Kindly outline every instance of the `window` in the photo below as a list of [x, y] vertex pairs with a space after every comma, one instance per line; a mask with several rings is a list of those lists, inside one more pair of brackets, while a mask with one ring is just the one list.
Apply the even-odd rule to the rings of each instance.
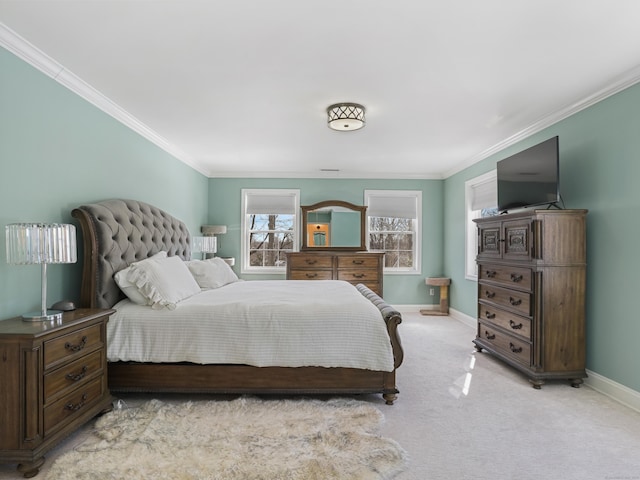
[[242, 208], [243, 212], [242, 233], [242, 273], [284, 273], [286, 265], [286, 252], [297, 251], [299, 224], [299, 190], [271, 189], [242, 189]]
[[365, 202], [367, 210], [368, 249], [374, 251], [385, 251], [385, 273], [414, 273], [419, 274], [421, 270], [420, 254], [421, 250], [420, 226], [422, 199], [422, 191], [365, 190]]
[[477, 251], [477, 229], [473, 219], [489, 216], [497, 215], [497, 184], [496, 171], [494, 170], [485, 174], [465, 182], [466, 218], [466, 234], [465, 243], [466, 247], [465, 264], [465, 278], [473, 280], [477, 280], [477, 266], [475, 262]]

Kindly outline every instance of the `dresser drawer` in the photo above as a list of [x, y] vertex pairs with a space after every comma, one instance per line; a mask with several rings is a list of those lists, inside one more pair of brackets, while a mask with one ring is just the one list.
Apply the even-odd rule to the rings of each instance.
[[494, 328], [492, 326], [479, 321], [478, 326], [478, 338], [480, 338], [485, 342], [490, 344], [498, 353], [508, 357], [527, 367], [531, 367], [531, 348], [530, 344]]
[[531, 291], [532, 283], [532, 270], [528, 268], [516, 267], [503, 265], [481, 264], [479, 266], [478, 277], [479, 281], [483, 280], [503, 284], [507, 286], [523, 290]]
[[57, 363], [74, 359], [99, 346], [103, 346], [102, 329], [100, 323], [86, 328], [75, 331], [44, 343], [44, 366], [45, 370]]
[[57, 428], [68, 424], [72, 419], [71, 417], [78, 416], [86, 410], [90, 409], [93, 403], [102, 398], [105, 393], [103, 390], [103, 377], [98, 377], [85, 385], [72, 391], [68, 394], [50, 405], [46, 406], [44, 410], [44, 435], [48, 435]]
[[525, 340], [532, 340], [531, 331], [531, 320], [497, 308], [489, 305], [481, 304], [479, 307], [479, 318], [485, 322], [489, 322], [503, 328], [511, 333], [520, 337]]
[[342, 255], [337, 257], [338, 263], [338, 269], [377, 269], [379, 264], [379, 257], [368, 256], [364, 255]]
[[288, 279], [293, 280], [331, 280], [333, 273], [331, 270], [304, 270], [291, 270]]
[[100, 349], [86, 356], [82, 357], [51, 372], [45, 375], [44, 380], [44, 392], [45, 404], [55, 397], [59, 396], [86, 383], [97, 375], [101, 374], [104, 368], [104, 351]]
[[483, 283], [478, 283], [478, 297], [479, 301], [486, 302], [512, 310], [522, 315], [530, 316], [532, 311], [531, 293], [502, 288]]
[[306, 255], [289, 255], [288, 260], [291, 269], [320, 269], [325, 268], [329, 270], [333, 269], [333, 257], [325, 255]]
[[368, 281], [378, 282], [379, 278], [377, 270], [369, 270], [349, 269], [344, 270], [338, 270], [338, 280], [343, 280], [351, 282], [364, 283]]

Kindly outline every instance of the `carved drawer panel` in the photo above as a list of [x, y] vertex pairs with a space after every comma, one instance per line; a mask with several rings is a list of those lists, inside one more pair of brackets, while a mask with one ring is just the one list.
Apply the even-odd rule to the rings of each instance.
[[50, 341], [45, 342], [44, 347], [44, 365], [46, 370], [56, 363], [67, 361], [82, 355], [94, 349], [98, 346], [102, 346], [101, 325], [94, 325], [90, 327], [78, 330]]
[[307, 270], [309, 271], [301, 270], [292, 270], [289, 275], [289, 279], [294, 280], [331, 280], [334, 273], [330, 270]]
[[478, 326], [478, 337], [492, 346], [497, 352], [510, 358], [527, 367], [531, 365], [531, 349], [530, 344], [510, 335], [504, 333], [488, 324], [479, 321]]
[[86, 383], [97, 375], [101, 374], [104, 367], [103, 362], [104, 355], [101, 349], [61, 367], [45, 375], [44, 380], [44, 388], [45, 404], [55, 397], [61, 395]]
[[98, 377], [86, 385], [72, 391], [67, 395], [61, 398], [50, 405], [46, 406], [44, 410], [44, 432], [47, 436], [59, 426], [65, 425], [70, 421], [72, 416], [76, 416], [88, 409], [99, 399], [104, 396], [103, 387], [103, 377]]
[[515, 335], [522, 337], [525, 340], [532, 340], [531, 329], [531, 320], [528, 318], [519, 316], [514, 314], [489, 305], [481, 304], [479, 307], [479, 316], [483, 321], [491, 323], [501, 327]]
[[530, 291], [532, 284], [532, 269], [526, 268], [503, 265], [481, 264], [478, 271], [478, 277], [480, 281], [484, 281], [499, 283], [509, 287]]
[[525, 316], [530, 316], [532, 312], [532, 298], [531, 293], [501, 288], [485, 283], [478, 283], [478, 300], [487, 302], [513, 310]]

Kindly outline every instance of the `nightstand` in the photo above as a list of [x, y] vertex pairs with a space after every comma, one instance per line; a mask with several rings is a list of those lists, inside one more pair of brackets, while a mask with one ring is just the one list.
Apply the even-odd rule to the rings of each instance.
[[114, 310], [96, 309], [80, 309], [64, 313], [61, 322], [25, 322], [21, 317], [0, 321], [0, 426], [0, 463], [18, 463], [18, 470], [27, 478], [35, 476], [44, 462], [44, 454], [82, 425], [100, 413], [112, 409], [112, 400], [107, 384], [106, 339], [106, 323]]

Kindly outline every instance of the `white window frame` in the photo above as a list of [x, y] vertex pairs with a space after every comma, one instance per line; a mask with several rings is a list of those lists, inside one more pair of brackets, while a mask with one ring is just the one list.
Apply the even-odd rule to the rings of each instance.
[[267, 267], [257, 266], [250, 266], [249, 244], [248, 207], [248, 198], [252, 195], [283, 197], [291, 197], [294, 219], [293, 246], [293, 251], [298, 251], [300, 243], [300, 189], [241, 189], [242, 198], [241, 205], [242, 212], [241, 227], [241, 243], [242, 247], [241, 258], [241, 274], [286, 274], [286, 266], [271, 266]]
[[[367, 207], [371, 206], [371, 197], [402, 197], [415, 199], [416, 203], [416, 216], [413, 221], [414, 246], [413, 259], [414, 257], [413, 267], [409, 268], [384, 267], [384, 274], [401, 275], [417, 275], [421, 274], [422, 230], [422, 191], [418, 190], [364, 190], [364, 203]], [[366, 240], [367, 248], [369, 248], [370, 238], [369, 223], [369, 211], [367, 211], [366, 228]]]
[[[496, 169], [469, 180], [465, 182], [465, 223], [466, 227], [465, 236], [465, 278], [469, 280], [477, 280], [477, 270], [476, 259], [478, 244], [477, 226], [473, 220], [481, 217], [481, 209], [473, 210], [474, 194], [477, 188], [485, 187], [493, 184], [497, 192], [497, 180]], [[497, 206], [497, 198], [495, 204], [493, 207]], [[487, 204], [487, 208], [492, 207]]]

